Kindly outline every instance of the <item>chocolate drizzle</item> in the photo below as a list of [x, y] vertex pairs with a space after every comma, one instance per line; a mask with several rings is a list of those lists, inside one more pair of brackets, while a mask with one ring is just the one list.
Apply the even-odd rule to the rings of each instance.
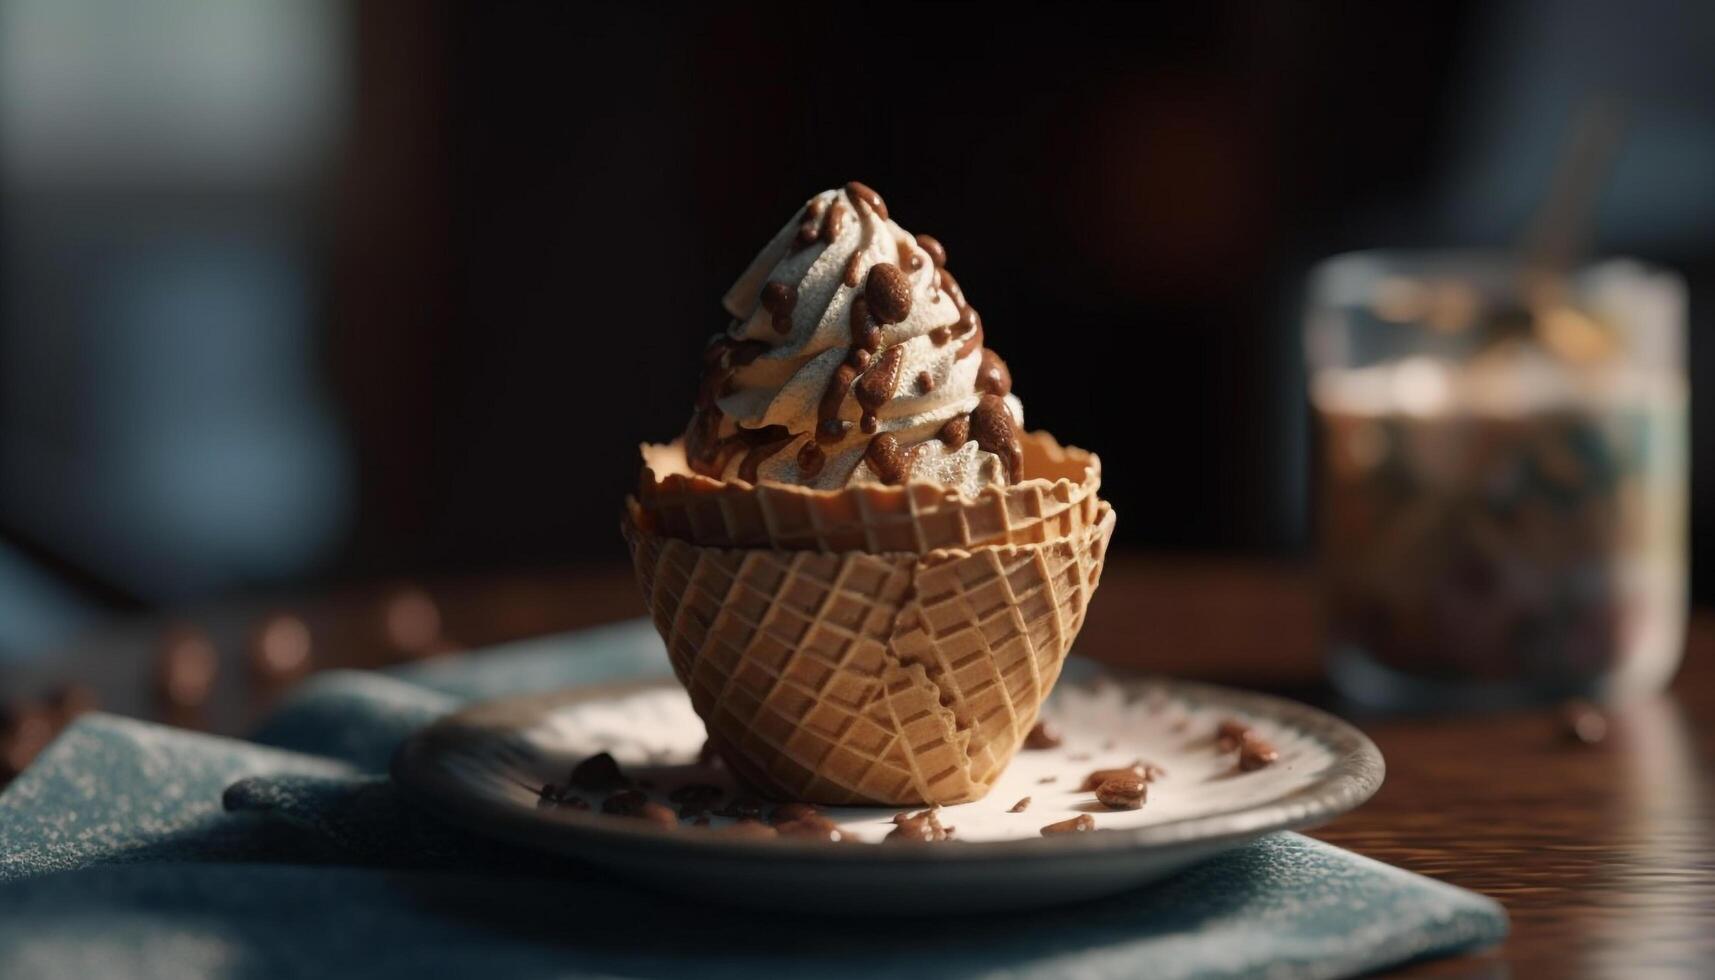
[[870, 207], [884, 221], [890, 217], [886, 204], [880, 195], [864, 183], [857, 181], [850, 181], [845, 186], [846, 195], [853, 200], [860, 202]]
[[970, 416], [970, 431], [981, 449], [998, 457], [1007, 470], [1008, 482], [1017, 483], [1022, 479], [1022, 448], [1017, 432], [1016, 424], [1006, 403], [998, 394], [984, 394]]
[[894, 394], [897, 388], [905, 351], [903, 345], [895, 345], [882, 353], [862, 376], [857, 380], [854, 391], [867, 419], [872, 417]]
[[733, 373], [738, 368], [749, 364], [770, 348], [767, 343], [757, 340], [737, 341], [723, 334], [715, 337], [705, 349], [703, 374], [699, 387], [694, 413], [686, 435], [687, 460], [695, 473], [719, 478], [728, 460], [741, 448], [745, 447], [743, 432], [723, 439], [719, 435], [723, 415], [717, 401], [730, 391]]
[[843, 230], [848, 207], [842, 202], [836, 199], [829, 207], [821, 228], [820, 239], [827, 244], [831, 244], [837, 240]]
[[813, 479], [819, 474], [825, 463], [826, 458], [824, 453], [814, 440], [807, 440], [797, 453], [797, 462], [803, 478], [807, 480]]
[[983, 348], [980, 365], [975, 381], [975, 388], [980, 393], [1004, 396], [1010, 393], [1012, 383], [1009, 370], [1003, 360], [991, 350]]
[[900, 239], [896, 242], [897, 258], [898, 264], [908, 272], [915, 272], [922, 268], [923, 262], [922, 256], [917, 250], [913, 249], [907, 239]]
[[786, 283], [770, 282], [764, 288], [761, 295], [761, 306], [771, 314], [771, 323], [775, 332], [782, 335], [788, 334], [791, 329], [791, 320], [797, 299], [797, 290], [795, 286]]
[[934, 265], [937, 269], [944, 267], [947, 261], [947, 254], [943, 245], [935, 237], [925, 234], [918, 234], [915, 241], [924, 251], [928, 253]]
[[741, 480], [752, 483], [757, 482], [757, 470], [761, 463], [781, 450], [795, 438], [783, 425], [772, 425], [756, 430], [739, 429], [739, 435], [749, 448], [740, 464], [738, 475]]

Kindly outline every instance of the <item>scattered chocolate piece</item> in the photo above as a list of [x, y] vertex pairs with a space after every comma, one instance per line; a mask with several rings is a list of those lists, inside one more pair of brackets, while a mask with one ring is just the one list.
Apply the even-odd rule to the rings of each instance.
[[1607, 717], [1600, 708], [1585, 700], [1574, 699], [1566, 702], [1560, 707], [1560, 717], [1568, 740], [1587, 745], [1599, 744], [1606, 738], [1608, 727]]
[[778, 831], [773, 827], [754, 819], [739, 819], [735, 824], [714, 831], [722, 835], [744, 839], [770, 839], [778, 837]]
[[897, 827], [886, 835], [884, 841], [917, 841], [926, 842], [945, 841], [952, 837], [955, 828], [945, 826], [940, 822], [938, 808], [932, 808], [914, 813], [902, 813], [895, 816], [894, 821]]
[[1083, 792], [1097, 789], [1105, 782], [1116, 779], [1135, 779], [1147, 783], [1166, 774], [1160, 767], [1139, 760], [1128, 766], [1093, 771], [1085, 779], [1080, 788]]
[[1026, 796], [1017, 801], [1008, 811], [1010, 813], [1022, 813], [1027, 809], [1032, 801], [1032, 797]]
[[603, 801], [601, 809], [604, 813], [627, 816], [636, 816], [640, 814], [644, 806], [649, 803], [648, 797], [641, 791], [633, 789], [626, 789], [610, 795]]
[[1063, 744], [1063, 737], [1058, 727], [1045, 720], [1039, 720], [1030, 730], [1024, 739], [1024, 748], [1034, 750], [1043, 750], [1057, 748]]
[[572, 785], [585, 790], [609, 790], [627, 786], [629, 782], [612, 755], [606, 752], [602, 752], [583, 760], [572, 770], [569, 781]]
[[1091, 831], [1095, 830], [1095, 823], [1092, 816], [1088, 814], [1081, 814], [1069, 819], [1044, 826], [1040, 830], [1041, 836], [1052, 836], [1062, 834]]
[[811, 804], [799, 802], [789, 802], [776, 805], [769, 813], [768, 821], [777, 826], [783, 823], [806, 820], [814, 818], [822, 818], [822, 813], [819, 808]]
[[1147, 783], [1141, 778], [1122, 777], [1104, 781], [1096, 789], [1097, 798], [1103, 805], [1115, 810], [1133, 810], [1141, 808], [1147, 797]]
[[1251, 732], [1250, 726], [1233, 719], [1228, 719], [1220, 722], [1217, 728], [1216, 737], [1216, 746], [1219, 752], [1229, 752], [1236, 751], [1245, 737]]
[[714, 811], [716, 815], [734, 818], [741, 821], [748, 820], [760, 821], [763, 810], [763, 804], [753, 800], [733, 800], [720, 810]]
[[801, 819], [787, 821], [774, 825], [779, 836], [806, 839], [814, 839], [832, 842], [851, 842], [857, 840], [856, 836], [840, 828], [832, 821], [818, 814]]
[[1271, 744], [1252, 733], [1247, 733], [1240, 743], [1238, 765], [1241, 771], [1249, 772], [1261, 769], [1277, 761], [1280, 754]]
[[845, 186], [846, 193], [850, 198], [868, 205], [881, 219], [885, 220], [890, 216], [884, 201], [878, 193], [864, 183], [857, 181], [849, 181]]
[[640, 818], [667, 829], [674, 829], [678, 827], [678, 818], [676, 813], [670, 808], [656, 802], [645, 802], [633, 816]]
[[719, 786], [698, 783], [684, 785], [676, 788], [669, 793], [669, 801], [679, 804], [691, 814], [706, 812], [725, 794]]
[[1057, 782], [1058, 778], [1059, 777], [1051, 775], [1042, 777], [1037, 780], [1038, 784], [1049, 784]]

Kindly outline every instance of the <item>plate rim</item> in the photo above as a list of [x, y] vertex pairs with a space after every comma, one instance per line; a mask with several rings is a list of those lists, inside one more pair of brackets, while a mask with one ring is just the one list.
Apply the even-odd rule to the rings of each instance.
[[1154, 685], [1307, 732], [1329, 744], [1336, 758], [1320, 779], [1281, 798], [1258, 804], [1140, 827], [998, 841], [959, 842], [956, 846], [865, 846], [796, 839], [748, 839], [658, 827], [645, 821], [619, 820], [595, 812], [526, 809], [462, 791], [457, 781], [429, 764], [440, 742], [466, 736], [483, 714], [572, 705], [659, 689], [683, 689], [671, 676], [614, 681], [490, 699], [469, 704], [412, 733], [394, 751], [389, 768], [392, 780], [409, 799], [472, 834], [582, 858], [604, 844], [639, 847], [692, 859], [777, 857], [830, 865], [951, 863], [1050, 860], [1117, 852], [1151, 851], [1248, 839], [1268, 833], [1316, 826], [1360, 806], [1377, 792], [1385, 779], [1385, 760], [1373, 741], [1354, 725], [1323, 710], [1281, 696], [1153, 674], [1104, 669], [1092, 679], [1063, 679], [1062, 685], [1094, 687], [1113, 682], [1129, 687]]

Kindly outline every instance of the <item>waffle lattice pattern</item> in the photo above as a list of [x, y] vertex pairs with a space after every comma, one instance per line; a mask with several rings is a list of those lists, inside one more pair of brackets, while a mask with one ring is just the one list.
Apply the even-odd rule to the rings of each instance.
[[1101, 517], [1076, 538], [1028, 546], [911, 555], [712, 548], [626, 526], [640, 582], [677, 674], [730, 765], [758, 789], [781, 797], [827, 803], [953, 803], [980, 797], [1012, 757], [1058, 673], [1097, 581], [1113, 520], [1104, 504]]
[[1060, 446], [1043, 432], [1024, 436], [1026, 481], [1009, 487], [991, 487], [973, 499], [936, 485], [856, 486], [828, 493], [792, 486], [733, 484], [678, 473], [657, 479], [646, 469], [637, 496], [646, 526], [655, 533], [710, 546], [812, 551], [925, 554], [936, 549], [971, 549], [988, 546], [1034, 544], [1076, 537], [1097, 520], [1100, 462], [1090, 453]]

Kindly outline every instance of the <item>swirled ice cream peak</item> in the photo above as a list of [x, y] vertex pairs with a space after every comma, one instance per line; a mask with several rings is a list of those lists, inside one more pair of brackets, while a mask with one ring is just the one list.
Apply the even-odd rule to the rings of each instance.
[[973, 496], [986, 486], [1016, 482], [1020, 477], [1019, 427], [1023, 416], [1005, 362], [984, 347], [983, 323], [946, 266], [946, 250], [929, 235], [913, 236], [891, 220], [883, 198], [864, 184], [853, 182], [813, 196], [759, 254], [727, 294], [723, 304], [734, 320], [706, 349], [704, 374], [685, 442], [690, 463], [698, 473], [727, 480], [770, 481], [830, 489], [853, 483], [935, 483]]

